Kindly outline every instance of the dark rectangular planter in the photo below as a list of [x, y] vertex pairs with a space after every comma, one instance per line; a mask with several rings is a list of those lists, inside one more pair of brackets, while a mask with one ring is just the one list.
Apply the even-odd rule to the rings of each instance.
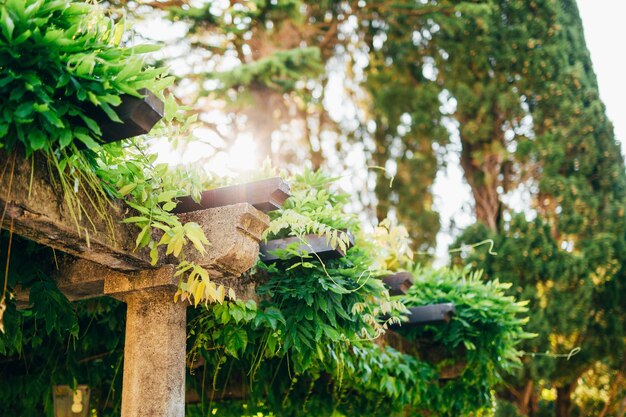
[[382, 280], [387, 287], [391, 296], [404, 295], [408, 294], [408, 290], [413, 284], [413, 276], [408, 272], [398, 272], [398, 273], [391, 275], [383, 277]]
[[455, 311], [455, 306], [451, 303], [442, 303], [440, 304], [434, 304], [416, 307], [410, 307], [409, 309], [408, 322], [403, 322], [399, 325], [394, 324], [390, 326], [393, 330], [402, 327], [407, 328], [429, 324], [432, 324], [449, 322]]
[[122, 101], [120, 105], [113, 108], [116, 113], [123, 123], [112, 121], [103, 110], [90, 104], [85, 109], [87, 116], [95, 120], [98, 124], [102, 133], [102, 139], [104, 143], [109, 143], [137, 136], [148, 133], [154, 126], [164, 116], [164, 103], [150, 91], [146, 89], [142, 89], [137, 91], [145, 97], [141, 98], [125, 94], [120, 97]]
[[199, 203], [195, 202], [190, 196], [178, 198], [178, 203], [176, 207], [172, 212], [177, 214], [241, 203], [249, 203], [260, 211], [267, 212], [280, 208], [285, 201], [290, 195], [290, 188], [288, 183], [279, 177], [275, 177], [258, 181], [208, 190], [203, 192]]
[[[305, 241], [301, 241], [298, 237], [290, 237], [279, 239], [271, 240], [266, 243], [261, 243], [260, 248], [261, 259], [264, 263], [268, 263], [281, 260], [280, 258], [270, 252], [280, 249], [284, 249], [289, 245], [295, 243], [299, 243], [298, 250], [308, 254], [313, 254], [313, 260], [326, 260], [344, 257], [347, 254], [338, 247], [334, 248], [327, 244], [324, 236], [319, 236], [315, 234], [309, 234], [304, 237]], [[352, 235], [348, 232], [349, 242], [348, 248], [352, 246], [354, 242]], [[299, 258], [293, 258], [297, 260]]]

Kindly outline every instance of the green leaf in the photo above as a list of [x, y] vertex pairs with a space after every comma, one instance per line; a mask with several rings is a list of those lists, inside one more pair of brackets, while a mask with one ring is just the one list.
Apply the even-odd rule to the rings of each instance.
[[23, 119], [31, 115], [34, 109], [33, 108], [34, 103], [30, 101], [21, 104], [16, 108], [14, 113], [17, 118]]
[[109, 104], [102, 102], [101, 101], [100, 106], [100, 107], [107, 115], [112, 121], [120, 123], [124, 123], [123, 122], [117, 114]]
[[174, 202], [172, 202], [171, 201], [166, 203], [163, 206], [163, 210], [167, 211], [168, 212], [172, 211], [176, 206], [178, 204]]
[[69, 145], [72, 141], [73, 138], [72, 131], [68, 129], [64, 129], [60, 132], [59, 137], [59, 143], [62, 149]]
[[131, 223], [146, 222], [150, 219], [144, 216], [132, 216], [122, 220], [123, 223]]
[[154, 245], [151, 249], [150, 251], [151, 265], [154, 266], [157, 264], [159, 257], [158, 250], [158, 246], [156, 245]]
[[143, 247], [144, 245], [144, 239], [146, 235], [149, 238], [148, 230], [149, 231], [151, 226], [147, 225], [142, 228], [136, 239], [136, 244], [135, 248]]
[[33, 128], [30, 133], [29, 139], [30, 141], [30, 147], [34, 150], [40, 150], [45, 148], [47, 142], [47, 138], [39, 129]]
[[2, 7], [0, 15], [0, 19], [2, 23], [2, 32], [7, 40], [10, 42], [12, 39], [13, 32], [15, 27], [15, 25], [13, 21], [9, 15], [6, 7]]
[[96, 150], [100, 148], [99, 144], [89, 135], [79, 132], [74, 132], [75, 137], [81, 141], [88, 149], [92, 150]]
[[239, 352], [243, 351], [246, 349], [248, 342], [248, 337], [246, 331], [242, 329], [235, 329], [229, 328], [229, 330], [226, 334], [225, 339], [225, 347], [235, 358], [239, 359]]
[[125, 196], [132, 192], [137, 186], [138, 185], [136, 182], [132, 182], [132, 183], [127, 184], [121, 188], [120, 188], [118, 192], [123, 196]]

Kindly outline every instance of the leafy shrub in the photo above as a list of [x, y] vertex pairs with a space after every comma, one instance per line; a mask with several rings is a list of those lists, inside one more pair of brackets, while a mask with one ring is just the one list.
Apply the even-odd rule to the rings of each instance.
[[414, 273], [415, 281], [407, 295], [402, 298], [407, 307], [413, 307], [441, 303], [453, 303], [456, 311], [449, 323], [435, 324], [400, 330], [405, 336], [420, 341], [434, 341], [436, 350], [448, 357], [439, 363], [438, 367], [448, 366], [453, 362], [462, 363], [463, 370], [459, 377], [448, 382], [440, 390], [439, 397], [456, 399], [441, 410], [442, 415], [462, 415], [468, 410], [474, 410], [492, 407], [491, 389], [501, 380], [501, 374], [511, 372], [521, 364], [520, 358], [522, 354], [516, 347], [522, 340], [536, 336], [522, 329], [528, 320], [526, 302], [517, 302], [514, 297], [505, 294], [510, 285], [501, 283], [497, 280], [489, 281], [482, 280], [482, 272], [473, 272], [469, 270], [449, 269], [434, 270], [417, 268]]
[[163, 69], [144, 67], [144, 54], [155, 49], [151, 46], [120, 47], [124, 30], [124, 22], [116, 23], [104, 14], [103, 9], [97, 4], [74, 1], [7, 0], [0, 2], [0, 94], [3, 98], [0, 102], [0, 148], [14, 149], [18, 145], [24, 146], [27, 156], [38, 150], [50, 152], [67, 148], [77, 141], [84, 147], [95, 149], [101, 136], [100, 128], [85, 110], [90, 106], [97, 106], [113, 120], [119, 121], [113, 108], [121, 103], [121, 94], [140, 96], [138, 89], [149, 87], [154, 92], [160, 92], [171, 80], [163, 77]]

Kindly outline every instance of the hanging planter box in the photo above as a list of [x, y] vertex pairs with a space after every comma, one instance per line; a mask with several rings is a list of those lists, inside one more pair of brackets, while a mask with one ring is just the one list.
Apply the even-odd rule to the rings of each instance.
[[465, 348], [462, 344], [452, 351], [448, 349], [440, 342], [434, 340], [430, 337], [424, 337], [417, 339], [409, 339], [403, 336], [399, 332], [393, 331], [387, 331], [378, 342], [382, 346], [388, 346], [407, 355], [419, 358], [435, 366], [438, 373], [438, 379], [443, 382], [454, 379], [459, 377], [466, 368], [467, 364], [467, 352]]
[[[261, 261], [268, 263], [282, 260], [277, 256], [271, 252], [282, 249], [286, 249], [289, 245], [298, 244], [297, 250], [303, 253], [312, 255], [314, 260], [326, 260], [344, 257], [346, 254], [341, 248], [332, 246], [326, 242], [326, 237], [314, 234], [304, 235], [304, 241], [297, 237], [290, 237], [279, 239], [274, 239], [260, 245], [260, 251]], [[340, 232], [347, 235], [349, 240], [348, 249], [354, 244], [354, 237], [348, 232]], [[297, 256], [291, 259], [298, 259]]]
[[391, 275], [383, 277], [382, 280], [388, 289], [391, 296], [403, 295], [407, 294], [409, 289], [413, 284], [413, 276], [408, 272], [398, 272], [398, 273]]
[[408, 321], [396, 324], [390, 326], [393, 330], [401, 327], [405, 328], [409, 328], [423, 325], [449, 322], [455, 312], [455, 306], [451, 303], [442, 303], [438, 304], [434, 304], [423, 306], [407, 308], [409, 309]]
[[102, 139], [105, 143], [109, 143], [137, 136], [148, 133], [153, 127], [164, 115], [164, 103], [150, 91], [146, 89], [142, 89], [137, 91], [144, 96], [143, 98], [127, 95], [121, 95], [122, 103], [113, 109], [122, 121], [122, 123], [112, 121], [102, 109], [92, 105], [86, 108], [87, 115], [98, 123], [102, 133]]
[[288, 183], [281, 178], [274, 177], [258, 181], [208, 190], [201, 193], [201, 198], [199, 204], [189, 196], [178, 198], [178, 203], [176, 207], [172, 212], [178, 214], [241, 203], [248, 203], [263, 212], [275, 210], [281, 207], [285, 201], [290, 195], [290, 188]]
[[467, 350], [461, 343], [454, 351], [450, 351], [438, 341], [421, 339], [413, 342], [416, 346], [416, 350], [419, 352], [419, 357], [425, 361], [435, 365], [438, 373], [438, 379], [442, 382], [453, 380], [461, 376], [467, 367]]

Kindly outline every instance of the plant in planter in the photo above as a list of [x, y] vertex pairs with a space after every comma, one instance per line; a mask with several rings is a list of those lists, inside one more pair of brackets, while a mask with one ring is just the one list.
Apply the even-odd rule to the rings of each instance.
[[492, 397], [476, 395], [479, 391], [485, 393], [499, 380], [501, 374], [510, 372], [520, 365], [521, 352], [515, 347], [523, 340], [535, 336], [524, 331], [523, 326], [527, 322], [525, 302], [518, 302], [504, 292], [511, 286], [497, 281], [484, 281], [480, 271], [450, 269], [434, 270], [417, 268], [413, 271], [414, 283], [407, 295], [401, 297], [407, 308], [442, 303], [452, 303], [455, 307], [455, 312], [447, 323], [435, 324], [399, 329], [399, 333], [411, 340], [416, 340], [423, 359], [433, 364], [441, 376], [447, 379], [451, 376], [456, 376], [442, 386], [443, 395], [455, 395], [455, 405], [448, 411], [460, 414], [464, 409], [490, 406]]
[[[189, 242], [201, 253], [208, 242], [199, 226], [192, 222], [183, 225], [174, 214], [169, 213], [175, 205], [174, 198], [183, 195], [196, 195], [215, 179], [168, 168], [165, 164], [155, 165], [156, 156], [141, 139], [100, 146], [111, 139], [110, 125], [121, 120], [127, 110], [134, 112], [135, 107], [120, 110], [123, 99], [142, 96], [148, 87], [160, 100], [165, 100], [165, 119], [157, 132], [174, 136], [185, 132], [195, 118], [186, 118], [171, 97], [164, 99], [162, 91], [173, 82], [173, 77], [166, 77], [164, 68], [153, 68], [146, 65], [146, 54], [159, 48], [145, 45], [123, 47], [125, 22], [115, 22], [98, 4], [73, 1], [6, 0], [0, 4], [0, 92], [5, 98], [0, 105], [0, 150], [11, 154], [1, 172], [11, 177], [15, 158], [32, 158], [33, 169], [50, 168], [50, 180], [63, 194], [66, 205], [79, 230], [79, 219], [97, 215], [110, 225], [114, 222], [109, 213], [112, 198], [121, 199], [136, 212], [124, 221], [140, 226], [136, 241], [138, 249], [149, 246], [153, 264], [158, 260], [158, 246], [165, 245], [167, 254], [173, 254], [184, 262], [184, 249]], [[204, 276], [206, 272], [191, 264], [191, 271]], [[160, 239], [155, 241], [152, 232], [160, 228]], [[185, 262], [181, 268], [190, 266]], [[111, 237], [115, 240], [110, 226]]]
[[112, 121], [121, 121], [113, 108], [119, 105], [123, 94], [141, 97], [140, 89], [149, 88], [163, 100], [162, 92], [174, 79], [166, 77], [164, 68], [150, 68], [145, 66], [145, 53], [154, 51], [156, 47], [143, 45], [131, 47], [121, 46], [124, 30], [124, 22], [116, 22], [104, 14], [103, 8], [95, 4], [73, 1], [6, 0], [0, 7], [1, 30], [0, 35], [0, 93], [4, 97], [0, 106], [0, 147], [11, 151], [21, 146], [27, 157], [36, 151], [43, 151], [60, 159], [77, 150], [77, 143], [91, 150], [97, 150], [102, 134], [100, 127], [88, 114], [87, 107], [95, 106], [103, 111]]
[[[2, 170], [10, 177], [16, 157], [32, 158], [33, 167], [47, 164], [51, 172], [50, 181], [62, 191], [68, 210], [79, 226], [77, 219], [90, 216], [87, 207], [110, 222], [108, 206], [111, 197], [95, 173], [96, 160], [102, 149], [99, 144], [104, 140], [100, 126], [90, 115], [89, 109], [97, 108], [113, 121], [120, 121], [115, 109], [126, 95], [141, 97], [140, 90], [148, 87], [163, 100], [162, 91], [173, 81], [173, 77], [166, 77], [164, 68], [151, 68], [145, 65], [145, 55], [156, 47], [143, 45], [131, 47], [123, 47], [124, 22], [116, 22], [105, 14], [102, 7], [96, 4], [72, 1], [5, 0], [0, 5], [0, 93], [3, 99], [0, 105], [0, 150], [11, 154]], [[111, 153], [121, 152], [120, 144], [110, 145]]]

